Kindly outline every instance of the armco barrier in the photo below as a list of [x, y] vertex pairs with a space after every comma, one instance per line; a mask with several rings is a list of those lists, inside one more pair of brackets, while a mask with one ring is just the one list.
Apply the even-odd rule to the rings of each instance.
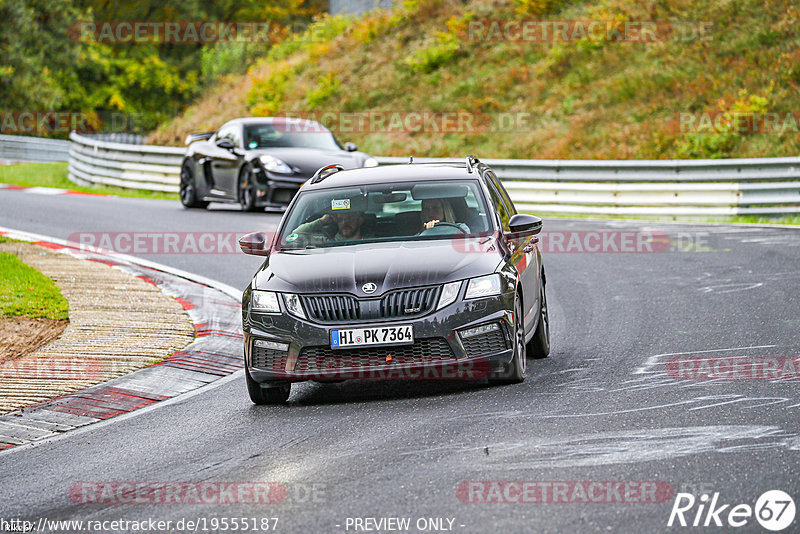
[[67, 161], [69, 157], [69, 142], [64, 140], [12, 135], [0, 135], [0, 161], [19, 162], [52, 162]]
[[[762, 158], [756, 159], [680, 160], [598, 160], [526, 160], [484, 159], [502, 179], [518, 209], [539, 213], [671, 216], [731, 216], [744, 214], [763, 215], [800, 213], [800, 158]], [[69, 178], [78, 183], [98, 183], [129, 188], [163, 191], [178, 191], [179, 170], [184, 148], [125, 144], [102, 141], [73, 133], [70, 137]], [[378, 157], [380, 164], [406, 163], [408, 158]], [[415, 158], [414, 162], [443, 161], [464, 161], [460, 159]]]
[[177, 192], [180, 181], [180, 166], [185, 149], [177, 147], [166, 147], [105, 141], [93, 137], [71, 133], [69, 155], [69, 179], [81, 185], [100, 184], [135, 189], [168, 192]]

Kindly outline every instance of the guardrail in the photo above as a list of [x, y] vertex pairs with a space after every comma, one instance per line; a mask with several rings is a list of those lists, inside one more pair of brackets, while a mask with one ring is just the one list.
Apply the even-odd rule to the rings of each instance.
[[[539, 213], [610, 215], [688, 216], [731, 216], [743, 214], [767, 215], [800, 213], [800, 158], [761, 158], [755, 159], [616, 161], [484, 159], [503, 181], [518, 209]], [[126, 144], [103, 141], [72, 133], [70, 137], [69, 179], [82, 184], [97, 183], [129, 188], [176, 192], [179, 184], [179, 169], [185, 148]], [[406, 163], [408, 158], [378, 157], [380, 165]], [[442, 161], [460, 162], [464, 159], [415, 158], [415, 162]]]
[[69, 157], [69, 142], [65, 140], [52, 139], [24, 136], [0, 135], [0, 160], [11, 162], [50, 162], [67, 161]]
[[71, 181], [81, 185], [100, 184], [132, 189], [168, 192], [177, 192], [180, 181], [180, 166], [185, 149], [178, 147], [167, 147], [113, 142], [71, 132], [70, 137], [68, 176]]

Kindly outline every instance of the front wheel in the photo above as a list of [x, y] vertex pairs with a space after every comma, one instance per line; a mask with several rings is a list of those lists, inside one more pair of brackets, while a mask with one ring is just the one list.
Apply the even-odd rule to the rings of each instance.
[[243, 211], [254, 211], [256, 208], [256, 189], [251, 164], [245, 164], [240, 171], [238, 185], [238, 198]]
[[264, 387], [259, 383], [253, 379], [246, 367], [245, 374], [248, 392], [252, 402], [257, 405], [266, 405], [283, 404], [288, 400], [291, 390], [291, 382], [282, 382], [270, 387]]
[[550, 340], [549, 317], [546, 294], [544, 273], [542, 273], [542, 280], [540, 286], [540, 306], [539, 317], [536, 331], [527, 348], [527, 351], [530, 356], [537, 359], [546, 358], [550, 352]]
[[523, 321], [524, 323], [524, 318], [519, 297], [515, 297], [513, 339], [514, 347], [512, 360], [500, 371], [492, 373], [489, 377], [489, 384], [514, 384], [523, 382], [525, 380], [527, 368], [526, 348]]
[[203, 209], [207, 207], [210, 202], [198, 200], [197, 190], [195, 177], [194, 166], [190, 160], [185, 160], [181, 167], [179, 192], [182, 205], [186, 208], [196, 208]]

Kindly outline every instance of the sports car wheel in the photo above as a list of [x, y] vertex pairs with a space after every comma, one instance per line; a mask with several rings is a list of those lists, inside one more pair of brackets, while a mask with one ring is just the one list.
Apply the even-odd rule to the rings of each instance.
[[193, 162], [187, 160], [181, 165], [179, 193], [182, 205], [186, 208], [198, 208], [203, 209], [207, 207], [209, 202], [198, 200]]
[[526, 376], [527, 365], [526, 350], [523, 321], [522, 309], [519, 296], [515, 300], [513, 338], [514, 346], [513, 357], [503, 370], [493, 373], [489, 377], [490, 384], [513, 384], [523, 382]]
[[252, 168], [249, 164], [245, 164], [240, 171], [238, 185], [238, 196], [239, 202], [242, 207], [243, 211], [254, 211], [256, 208], [256, 189], [253, 175]]

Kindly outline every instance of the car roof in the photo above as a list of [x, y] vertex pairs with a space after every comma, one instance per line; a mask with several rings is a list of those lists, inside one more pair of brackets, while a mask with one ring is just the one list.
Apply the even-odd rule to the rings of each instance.
[[246, 117], [240, 118], [232, 119], [223, 124], [220, 129], [224, 126], [239, 124], [243, 125], [254, 124], [271, 124], [277, 120], [284, 121], [291, 121], [299, 125], [302, 124], [307, 124], [314, 129], [313, 132], [318, 132], [321, 130], [327, 132], [331, 132], [325, 126], [315, 121], [307, 119], [291, 117]]
[[309, 181], [303, 186], [303, 190], [318, 190], [369, 184], [377, 184], [410, 181], [428, 181], [462, 179], [480, 179], [480, 173], [477, 168], [473, 173], [467, 173], [465, 164], [455, 163], [414, 163], [410, 164], [399, 164], [343, 170], [331, 174], [322, 180], [314, 184]]

